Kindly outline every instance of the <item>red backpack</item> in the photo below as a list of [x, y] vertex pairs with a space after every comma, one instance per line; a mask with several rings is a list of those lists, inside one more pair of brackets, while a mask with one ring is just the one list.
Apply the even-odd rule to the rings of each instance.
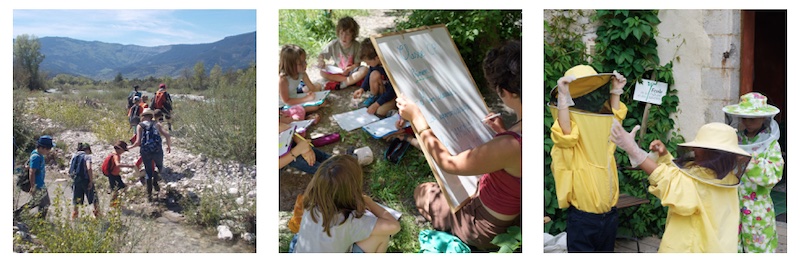
[[152, 106], [152, 109], [160, 109], [165, 108], [165, 105], [167, 100], [166, 93], [163, 91], [158, 91], [155, 96], [154, 99], [154, 106]]
[[113, 158], [114, 154], [112, 153], [107, 156], [104, 160], [101, 166], [101, 169], [103, 174], [110, 177], [113, 169], [115, 167]]

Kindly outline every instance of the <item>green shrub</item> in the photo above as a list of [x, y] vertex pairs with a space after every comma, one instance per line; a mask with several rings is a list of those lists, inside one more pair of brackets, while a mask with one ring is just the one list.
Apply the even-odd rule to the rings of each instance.
[[[131, 231], [133, 228], [128, 220], [123, 217], [118, 209], [111, 209], [98, 218], [93, 217], [92, 213], [87, 213], [82, 210], [89, 207], [79, 208], [79, 216], [76, 220], [64, 219], [70, 215], [72, 209], [71, 200], [66, 197], [60, 188], [51, 194], [52, 204], [46, 220], [32, 217], [36, 215], [23, 213], [21, 221], [30, 226], [30, 233], [36, 236], [40, 246], [32, 252], [61, 253], [102, 253], [131, 252], [142, 239], [141, 232]], [[15, 244], [24, 244], [23, 240], [15, 237]]]
[[200, 103], [184, 101], [175, 101], [175, 117], [182, 121], [178, 126], [183, 127], [175, 134], [184, 134], [188, 139], [189, 148], [196, 152], [205, 154], [211, 157], [233, 160], [243, 163], [255, 164], [256, 146], [256, 100], [255, 65], [239, 76], [237, 83], [210, 89], [210, 99]]
[[485, 88], [485, 80], [483, 76], [482, 63], [487, 51], [507, 40], [522, 40], [522, 10], [472, 10], [468, 11], [452, 10], [411, 10], [409, 11], [401, 11], [399, 18], [395, 21], [397, 30], [402, 30], [440, 24], [445, 24], [465, 63], [479, 88]]
[[368, 13], [364, 10], [334, 10], [332, 13], [327, 10], [291, 10], [283, 9], [279, 11], [279, 42], [278, 47], [287, 44], [294, 44], [299, 46], [305, 50], [307, 54], [307, 60], [315, 65], [316, 59], [323, 46], [332, 40], [337, 38], [336, 31], [336, 24], [340, 18], [347, 16], [356, 16]]

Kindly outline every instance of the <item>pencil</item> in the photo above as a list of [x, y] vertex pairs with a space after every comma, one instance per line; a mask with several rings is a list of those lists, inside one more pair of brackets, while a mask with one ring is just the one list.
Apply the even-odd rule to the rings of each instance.
[[497, 117], [502, 116], [499, 113], [497, 114], [495, 114], [484, 119], [481, 121], [484, 123], [488, 122], [488, 121]]
[[314, 147], [314, 146], [311, 141], [308, 140], [301, 136], [300, 134], [296, 133], [295, 132], [295, 136], [296, 136], [302, 140], [306, 141], [309, 145], [310, 147]]

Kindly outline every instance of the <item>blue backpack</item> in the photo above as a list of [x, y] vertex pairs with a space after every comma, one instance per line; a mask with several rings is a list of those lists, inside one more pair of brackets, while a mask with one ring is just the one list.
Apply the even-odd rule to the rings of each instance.
[[87, 181], [88, 177], [86, 163], [85, 158], [85, 153], [80, 153], [73, 157], [70, 163], [69, 176], [72, 178], [74, 183], [78, 183], [80, 182]]
[[155, 126], [155, 121], [147, 128], [144, 123], [140, 123], [141, 127], [144, 129], [144, 133], [142, 137], [140, 151], [147, 154], [156, 153], [161, 150], [161, 138]]

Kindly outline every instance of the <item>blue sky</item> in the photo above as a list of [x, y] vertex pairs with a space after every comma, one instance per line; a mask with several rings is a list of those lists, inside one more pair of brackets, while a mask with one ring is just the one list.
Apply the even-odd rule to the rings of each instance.
[[256, 10], [252, 9], [248, 10], [216, 9], [208, 10], [168, 10], [148, 9], [108, 10], [67, 10], [17, 9], [13, 12], [13, 38], [21, 34], [35, 35], [37, 37], [66, 37], [88, 41], [97, 41], [110, 43], [139, 45], [148, 47], [162, 45], [211, 43], [229, 36], [256, 31]]

